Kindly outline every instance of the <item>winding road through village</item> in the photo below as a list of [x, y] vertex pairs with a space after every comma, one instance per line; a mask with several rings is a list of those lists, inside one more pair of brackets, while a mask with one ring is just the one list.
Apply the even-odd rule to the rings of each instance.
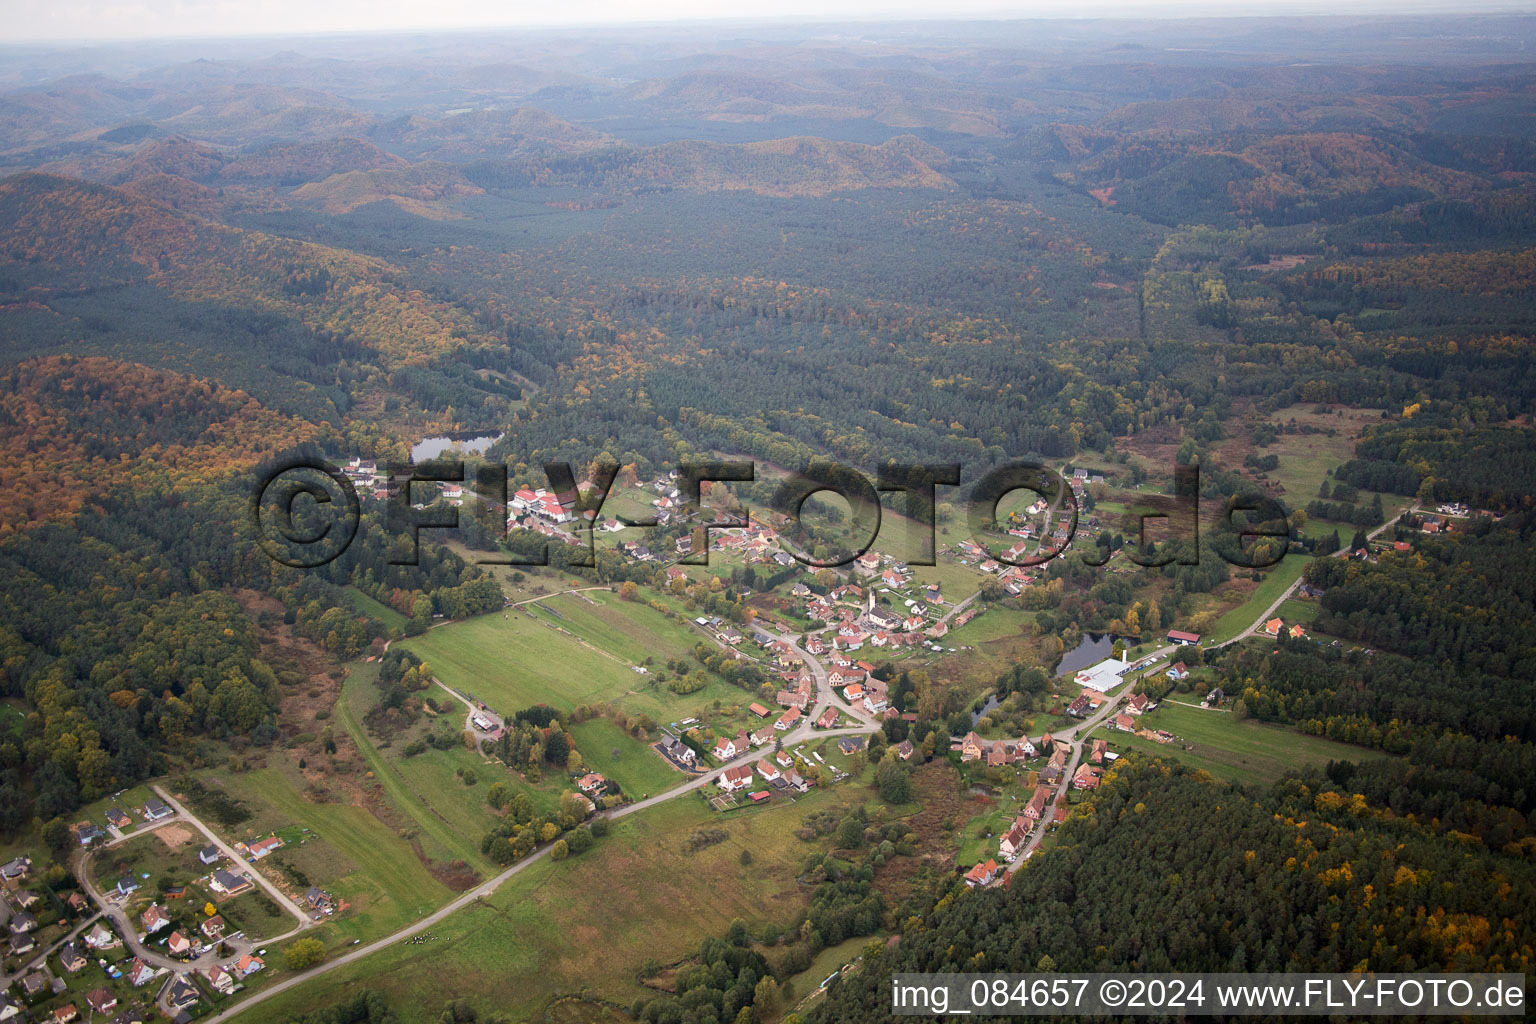
[[[351, 950], [305, 972], [281, 980], [227, 1009], [201, 1019], [207, 1024], [218, 1024], [253, 1006], [426, 931], [453, 914], [488, 897], [513, 877], [549, 855], [552, 845], [546, 845], [418, 921], [387, 936]], [[758, 625], [767, 634], [790, 645], [815, 677], [817, 697], [813, 710], [804, 717], [805, 724], [783, 736], [786, 748], [810, 739], [870, 734], [880, 727], [871, 716], [844, 703], [833, 691], [825, 666], [789, 636]], [[1083, 758], [1084, 737], [1116, 711], [1134, 685], [1129, 678], [1097, 713], [1055, 738], [1069, 743], [1073, 754], [1052, 796], [1061, 800]], [[762, 752], [748, 752], [710, 772], [665, 791], [601, 814], [610, 820], [620, 819], [713, 784], [721, 770], [758, 761]], [[1298, 579], [1243, 632], [1212, 647], [1223, 647], [1256, 634], [1299, 584]], [[814, 730], [810, 725], [828, 706], [837, 706], [839, 713], [855, 720], [859, 725], [829, 730]], [[1024, 849], [1000, 878], [1017, 871], [1036, 850], [1048, 828], [1048, 815], [1043, 815]], [[1168, 644], [1137, 660], [1142, 671], [1156, 670], [1179, 647]], [[1370, 533], [1372, 540], [1395, 521], [1395, 517]], [[452, 695], [468, 704], [466, 697], [443, 685]], [[171, 802], [181, 815], [185, 813], [178, 803]]]

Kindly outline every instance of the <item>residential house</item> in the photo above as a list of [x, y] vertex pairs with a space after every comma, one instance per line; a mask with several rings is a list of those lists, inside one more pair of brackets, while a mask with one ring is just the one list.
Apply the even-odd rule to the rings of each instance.
[[785, 778], [789, 785], [797, 791], [803, 793], [807, 792], [814, 785], [813, 781], [803, 777], [796, 770], [791, 770], [786, 773]]
[[98, 988], [93, 990], [86, 995], [86, 1001], [94, 1013], [109, 1013], [117, 1006], [117, 999], [113, 992], [105, 988]]
[[1084, 693], [1073, 700], [1067, 709], [1067, 714], [1072, 716], [1081, 718], [1088, 713], [1090, 702], [1089, 697]]
[[247, 845], [247, 853], [251, 860], [259, 860], [285, 845], [282, 839], [275, 835]]
[[864, 741], [862, 737], [850, 736], [846, 736], [839, 739], [838, 743], [839, 749], [844, 755], [850, 756], [864, 748]]
[[711, 751], [712, 755], [719, 761], [728, 761], [734, 759], [740, 751], [737, 750], [735, 742], [732, 738], [722, 736], [717, 739]]
[[685, 767], [694, 767], [697, 762], [697, 751], [680, 740], [673, 738], [662, 739], [660, 744], [664, 754], [677, 763]]
[[1134, 715], [1140, 715], [1146, 712], [1149, 707], [1149, 699], [1145, 693], [1138, 693], [1133, 695], [1127, 702], [1127, 713]]
[[208, 885], [217, 893], [227, 896], [234, 896], [253, 889], [253, 884], [249, 877], [242, 875], [236, 875], [222, 869], [214, 870]]
[[179, 930], [171, 932], [167, 944], [167, 949], [174, 956], [182, 956], [192, 952], [192, 941]]
[[25, 954], [34, 949], [36, 945], [35, 940], [30, 932], [24, 932], [10, 936], [8, 943], [9, 956], [17, 956]]
[[110, 825], [120, 830], [131, 827], [133, 823], [131, 816], [121, 809], [117, 807], [112, 807], [105, 814]]
[[328, 893], [316, 886], [310, 886], [305, 895], [305, 902], [311, 909], [328, 913], [332, 911], [332, 899]]
[[801, 710], [797, 707], [791, 707], [781, 715], [779, 719], [775, 722], [775, 729], [781, 731], [785, 731], [794, 727], [798, 722], [801, 717]]
[[995, 860], [989, 859], [984, 862], [976, 864], [963, 876], [967, 886], [972, 888], [985, 886], [991, 884], [997, 876], [997, 865]]
[[1119, 714], [1114, 717], [1113, 722], [1114, 727], [1121, 730], [1131, 732], [1135, 732], [1135, 724], [1133, 718], [1127, 714]]
[[83, 847], [88, 847], [104, 835], [103, 830], [95, 824], [86, 822], [75, 825], [74, 830], [79, 844]]
[[1263, 632], [1270, 637], [1277, 637], [1283, 625], [1283, 619], [1276, 617], [1267, 621], [1263, 627]]
[[233, 994], [235, 986], [235, 979], [227, 970], [215, 963], [208, 968], [205, 973], [210, 986], [216, 991], [225, 995]]
[[578, 787], [583, 793], [590, 794], [602, 791], [607, 783], [603, 775], [596, 773], [588, 773], [578, 780]]
[[1172, 643], [1178, 645], [1192, 645], [1197, 644], [1200, 640], [1200, 635], [1178, 630], [1170, 630], [1167, 634], [1167, 639]]
[[225, 927], [225, 922], [221, 915], [215, 915], [203, 921], [200, 926], [201, 933], [210, 941], [217, 941], [222, 938]]
[[246, 977], [263, 969], [265, 965], [263, 960], [259, 957], [251, 954], [246, 954], [238, 960], [235, 966], [235, 971], [241, 978]]
[[1092, 751], [1090, 755], [1090, 762], [1094, 764], [1102, 764], [1107, 750], [1107, 741], [1103, 739], [1095, 739], [1093, 742]]
[[133, 987], [141, 987], [155, 977], [158, 973], [151, 965], [136, 957], [132, 962], [129, 968], [125, 973], [125, 977]]
[[960, 749], [962, 762], [968, 762], [981, 759], [985, 754], [985, 745], [983, 740], [973, 731], [967, 733], [961, 742]]
[[221, 856], [221, 851], [215, 844], [208, 844], [199, 851], [199, 860], [205, 865], [211, 865], [217, 862]]
[[1178, 682], [1188, 679], [1189, 673], [1187, 666], [1182, 662], [1176, 662], [1165, 672], [1165, 676], [1171, 680]]
[[25, 999], [32, 999], [49, 989], [49, 977], [40, 971], [34, 971], [25, 976], [20, 982], [21, 993]]
[[11, 935], [20, 935], [29, 933], [38, 928], [38, 920], [35, 915], [28, 911], [23, 910], [17, 913], [10, 919], [9, 928]]
[[78, 1018], [78, 1013], [76, 1005], [73, 1002], [57, 1008], [52, 1011], [51, 1018], [55, 1024], [70, 1024]]
[[1070, 807], [1065, 801], [1059, 800], [1053, 805], [1053, 812], [1050, 826], [1053, 830], [1066, 822], [1070, 812]]
[[783, 707], [804, 708], [810, 701], [809, 695], [798, 691], [781, 690], [776, 693], [776, 703]]
[[1073, 788], [1085, 790], [1097, 789], [1101, 780], [1101, 768], [1086, 764], [1079, 767], [1072, 780]]
[[1038, 822], [1043, 815], [1049, 796], [1049, 789], [1044, 786], [1037, 786], [1019, 817], [1031, 823]]
[[31, 869], [31, 858], [26, 856], [19, 856], [0, 866], [0, 877], [8, 886], [13, 885], [28, 875]]
[[145, 934], [149, 935], [171, 924], [171, 918], [156, 904], [151, 904], [141, 915], [141, 922], [145, 930]]
[[39, 897], [32, 891], [26, 889], [16, 890], [12, 898], [14, 902], [19, 908], [26, 909], [31, 908], [41, 901]]
[[179, 1010], [185, 1010], [199, 1002], [200, 994], [196, 986], [185, 978], [177, 978], [170, 985], [165, 995], [166, 1003]]
[[151, 797], [146, 800], [144, 815], [148, 821], [159, 821], [171, 816], [175, 813], [169, 806], [157, 797]]
[[5, 1021], [17, 1018], [21, 1015], [21, 1006], [4, 993], [0, 993], [0, 1021]]
[[727, 792], [734, 792], [745, 788], [751, 784], [752, 768], [746, 764], [724, 770], [717, 779], [717, 786]]
[[88, 959], [75, 942], [71, 941], [67, 943], [60, 949], [59, 956], [60, 965], [69, 973], [75, 973], [85, 968], [88, 963]]
[[794, 762], [793, 756], [787, 750], [779, 750], [775, 756], [775, 760], [781, 767], [788, 768], [792, 766]]
[[1029, 831], [1025, 823], [1020, 819], [1016, 819], [1001, 839], [999, 845], [999, 853], [1005, 860], [1010, 862], [1016, 858], [1028, 841]]
[[828, 706], [818, 718], [815, 723], [815, 728], [825, 729], [833, 727], [836, 723], [838, 716], [838, 711], [836, 707], [832, 706]]
[[116, 935], [104, 922], [98, 921], [85, 936], [85, 943], [90, 949], [99, 951], [114, 947], [121, 943]]
[[910, 760], [916, 752], [916, 748], [910, 740], [903, 740], [896, 748], [898, 756], [904, 761]]
[[775, 765], [765, 758], [757, 763], [756, 769], [759, 775], [769, 782], [775, 781], [781, 777], [781, 772]]

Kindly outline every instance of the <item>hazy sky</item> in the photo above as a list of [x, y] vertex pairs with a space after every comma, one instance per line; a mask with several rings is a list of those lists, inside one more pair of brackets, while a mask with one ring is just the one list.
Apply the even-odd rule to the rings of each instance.
[[1532, 10], [1536, 0], [1311, 0], [1250, 0], [1237, 4], [1215, 0], [765, 0], [647, 0], [555, 0], [239, 0], [0, 0], [0, 10], [9, 40], [94, 40], [118, 38], [299, 34], [318, 32], [535, 26], [728, 18], [876, 19], [894, 17], [1168, 16], [1297, 13], [1402, 13], [1426, 11]]

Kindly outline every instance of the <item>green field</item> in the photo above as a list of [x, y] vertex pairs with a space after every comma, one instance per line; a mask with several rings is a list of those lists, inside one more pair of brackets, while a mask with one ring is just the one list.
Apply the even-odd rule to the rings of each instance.
[[[1357, 761], [1387, 757], [1384, 753], [1298, 732], [1282, 726], [1238, 719], [1226, 711], [1203, 709], [1164, 701], [1157, 710], [1141, 717], [1144, 728], [1163, 729], [1173, 733], [1182, 743], [1162, 744], [1101, 726], [1091, 736], [1108, 740], [1112, 752], [1140, 751], [1166, 757], [1177, 757], [1224, 780], [1240, 783], [1267, 783], [1279, 778], [1288, 770], [1324, 765], [1331, 760]], [[1193, 746], [1192, 750], [1183, 749], [1184, 743]], [[1180, 700], [1199, 701], [1194, 696]]]
[[597, 772], [618, 782], [626, 794], [635, 799], [658, 793], [686, 780], [687, 776], [673, 767], [651, 748], [622, 730], [613, 722], [604, 718], [594, 718], [571, 726], [570, 732], [583, 759], [585, 769]]
[[1317, 601], [1293, 597], [1284, 601], [1276, 613], [1288, 624], [1301, 624], [1310, 631], [1312, 623], [1319, 613], [1319, 605]]
[[1010, 776], [1009, 782], [1002, 787], [999, 794], [983, 812], [970, 818], [961, 829], [961, 843], [956, 862], [959, 866], [967, 867], [990, 858], [998, 859], [998, 843], [1013, 821], [1024, 809], [1033, 790]]
[[[251, 1009], [243, 1018], [256, 1023], [284, 1021], [349, 996], [361, 986], [380, 991], [406, 1024], [436, 1021], [446, 1001], [466, 998], [481, 1010], [517, 1020], [542, 1019], [542, 1009], [555, 997], [583, 992], [625, 1006], [648, 991], [637, 983], [636, 970], [647, 957], [665, 965], [691, 953], [705, 936], [722, 935], [736, 917], [754, 926], [767, 921], [788, 925], [810, 892], [795, 879], [799, 863], [814, 847], [793, 837], [793, 830], [810, 810], [868, 797], [868, 790], [844, 786], [762, 809], [720, 817], [691, 794], [619, 821], [590, 851], [562, 862], [542, 858], [489, 897], [432, 928], [429, 942], [398, 944]], [[684, 840], [701, 827], [724, 827], [729, 838], [689, 855], [683, 851]], [[739, 861], [744, 849], [753, 855], [750, 865]]]
[[[357, 665], [345, 685], [342, 698], [336, 705], [337, 719], [356, 742], [371, 772], [395, 805], [414, 819], [421, 832], [415, 838], [434, 859], [463, 860], [484, 874], [493, 866], [479, 851], [479, 839], [496, 819], [485, 803], [485, 794], [492, 781], [518, 782], [504, 767], [463, 746], [447, 750], [430, 749], [410, 759], [400, 755], [405, 737], [381, 749], [360, 723], [378, 696], [373, 682], [377, 672], [376, 665]], [[534, 787], [518, 786], [529, 791], [538, 807], [557, 803], [558, 795], [536, 794]], [[478, 783], [467, 787], [454, 772], [461, 767], [475, 771]]]
[[1302, 575], [1311, 559], [1305, 555], [1288, 553], [1279, 564], [1265, 571], [1262, 580], [1243, 603], [1223, 614], [1204, 642], [1223, 642], [1237, 636], [1254, 623], [1256, 619]]
[[346, 594], [353, 605], [358, 611], [379, 621], [392, 631], [402, 631], [408, 622], [408, 618], [395, 610], [375, 600], [353, 587], [346, 587]]
[[402, 643], [429, 664], [432, 673], [447, 684], [470, 694], [506, 715], [539, 702], [572, 711], [579, 704], [614, 703], [632, 713], [647, 714], [662, 722], [684, 718], [720, 699], [725, 704], [742, 702], [744, 692], [715, 678], [700, 691], [680, 697], [665, 689], [654, 674], [642, 675], [632, 670], [649, 658], [661, 663], [676, 657], [692, 662], [692, 648], [705, 637], [686, 623], [672, 620], [641, 602], [625, 602], [610, 593], [600, 591], [580, 595], [560, 594], [533, 604], [440, 627]]
[[327, 936], [342, 939], [376, 937], [417, 919], [448, 900], [452, 893], [430, 873], [414, 853], [410, 842], [364, 807], [348, 802], [325, 802], [309, 799], [296, 772], [271, 767], [237, 774], [214, 772], [204, 775], [203, 784], [224, 789], [245, 802], [253, 817], [237, 826], [223, 831], [227, 839], [244, 841], [296, 824], [310, 828], [314, 836], [299, 846], [286, 846], [273, 855], [272, 862], [293, 864], [314, 884], [326, 888], [350, 906], [337, 920]]

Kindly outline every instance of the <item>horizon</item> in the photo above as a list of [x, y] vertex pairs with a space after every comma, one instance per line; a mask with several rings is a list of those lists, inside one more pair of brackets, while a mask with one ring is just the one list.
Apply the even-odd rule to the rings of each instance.
[[[119, 5], [91, 0], [12, 11], [12, 36], [0, 47], [13, 49], [62, 44], [97, 45], [421, 34], [437, 35], [477, 31], [501, 32], [738, 25], [815, 25], [950, 22], [1253, 20], [1276, 18], [1368, 17], [1377, 18], [1512, 16], [1536, 14], [1536, 0], [1496, 0], [1473, 7], [1441, 0], [1405, 4], [1381, 0], [1359, 0], [1342, 4], [1319, 0], [1263, 0], [1238, 12], [1209, 0], [1040, 0], [1023, 5], [1009, 0], [972, 0], [960, 9], [936, 11], [931, 4], [894, 0], [841, 0], [831, 6], [795, 0], [769, 13], [746, 10], [750, 5], [737, 3], [724, 10], [703, 0], [667, 0], [647, 6], [642, 17], [621, 0], [581, 0], [556, 12], [539, 5], [518, 5], [511, 10], [482, 0], [464, 0], [438, 5], [428, 17], [417, 5], [399, 0], [380, 6], [349, 0], [317, 10], [296, 0], [250, 6], [222, 2], [209, 5], [149, 0], [124, 12]], [[274, 31], [274, 21], [289, 26]]]

